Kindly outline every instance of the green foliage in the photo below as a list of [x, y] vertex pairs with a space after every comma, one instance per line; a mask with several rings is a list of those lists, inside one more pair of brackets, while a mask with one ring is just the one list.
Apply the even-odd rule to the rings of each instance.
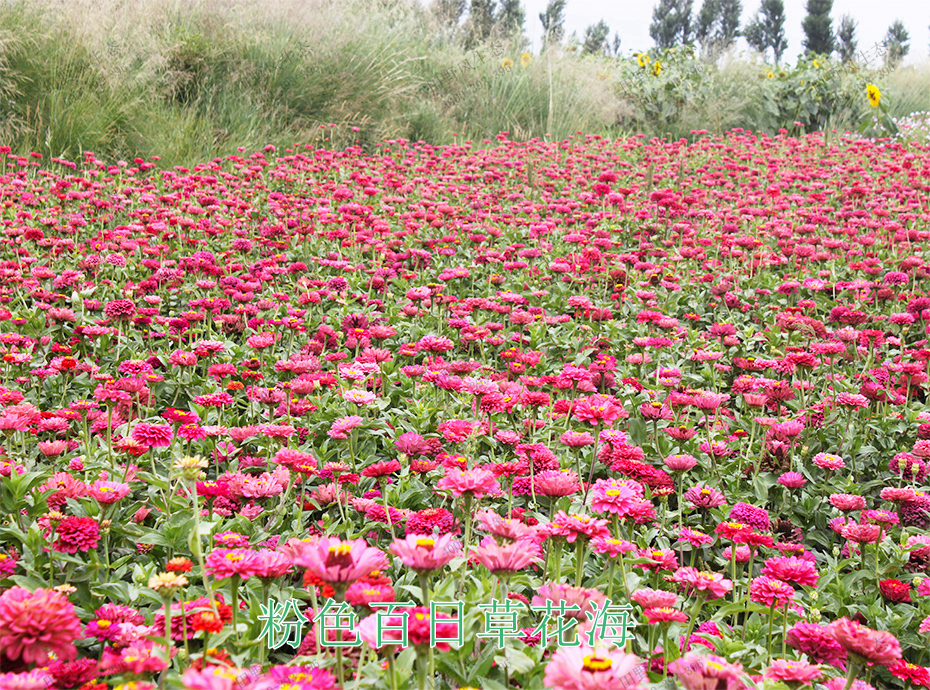
[[539, 18], [547, 41], [556, 43], [560, 42], [564, 33], [564, 13], [567, 0], [549, 0], [545, 12], [539, 14]]
[[591, 55], [602, 54], [606, 53], [609, 49], [609, 27], [603, 19], [596, 24], [589, 25], [585, 30], [582, 45], [582, 53]]
[[884, 45], [886, 49], [885, 58], [885, 62], [886, 66], [893, 68], [897, 67], [908, 53], [910, 49], [909, 43], [910, 39], [909, 33], [904, 26], [903, 22], [896, 20], [889, 28], [884, 41]]
[[763, 0], [760, 9], [745, 28], [744, 34], [751, 47], [764, 55], [768, 49], [772, 49], [774, 62], [778, 65], [787, 46], [787, 41], [784, 29], [785, 15], [784, 0]]
[[808, 0], [806, 7], [807, 15], [803, 21], [802, 26], [805, 36], [803, 44], [807, 52], [811, 53], [828, 55], [835, 50], [835, 39], [832, 28], [832, 21], [830, 15], [832, 8], [833, 0]]
[[659, 4], [654, 8], [649, 31], [651, 37], [655, 42], [657, 48], [661, 50], [670, 48], [677, 45], [684, 45], [692, 42], [692, 8], [693, 0], [660, 0]]
[[696, 39], [700, 42], [704, 51], [710, 55], [714, 56], [726, 51], [733, 45], [739, 33], [739, 26], [742, 7], [740, 0], [704, 0], [698, 18], [695, 34]]
[[857, 42], [855, 36], [857, 24], [853, 18], [847, 14], [842, 17], [837, 34], [837, 51], [842, 62], [847, 63], [852, 62], [857, 50]]
[[516, 34], [523, 35], [525, 20], [525, 12], [520, 0], [502, 0], [498, 14], [496, 24], [497, 29], [505, 36], [510, 37]]

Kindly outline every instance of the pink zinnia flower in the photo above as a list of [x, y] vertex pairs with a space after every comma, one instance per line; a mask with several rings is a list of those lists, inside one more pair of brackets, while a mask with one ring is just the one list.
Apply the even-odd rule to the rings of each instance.
[[677, 606], [679, 597], [675, 593], [662, 590], [655, 590], [646, 588], [637, 590], [630, 594], [630, 599], [644, 608], [667, 608]]
[[565, 616], [582, 621], [588, 620], [587, 613], [593, 613], [592, 602], [600, 607], [606, 600], [606, 595], [596, 589], [577, 587], [567, 584], [548, 583], [540, 587], [532, 598], [531, 603], [532, 608], [547, 606], [546, 602], [550, 601], [554, 604], [553, 609], [562, 610], [560, 602], [565, 601]]
[[589, 423], [595, 426], [600, 425], [608, 425], [627, 414], [622, 406], [618, 405], [612, 396], [604, 395], [593, 395], [579, 400], [574, 405], [572, 412], [578, 420]]
[[550, 535], [564, 537], [570, 543], [574, 543], [580, 536], [590, 540], [597, 538], [610, 538], [610, 532], [607, 526], [609, 521], [581, 514], [568, 514], [564, 511], [560, 510], [546, 529]]
[[794, 489], [804, 486], [807, 482], [803, 475], [797, 472], [785, 472], [778, 477], [778, 482], [787, 488]]
[[487, 470], [476, 468], [465, 470], [453, 467], [446, 469], [446, 474], [436, 483], [436, 488], [442, 490], [450, 490], [454, 496], [461, 496], [467, 493], [478, 499], [489, 493], [495, 493], [500, 491], [500, 487], [493, 473]]
[[165, 447], [170, 446], [173, 435], [172, 429], [170, 425], [160, 425], [144, 423], [139, 423], [134, 428], [132, 432], [132, 438], [139, 443], [152, 447]]
[[878, 541], [881, 536], [881, 525], [869, 524], [850, 523], [841, 529], [840, 533], [843, 537], [859, 544], [874, 543]]
[[63, 595], [53, 590], [40, 588], [32, 592], [22, 587], [14, 586], [0, 595], [0, 648], [3, 656], [11, 661], [40, 665], [47, 664], [52, 656], [61, 661], [70, 661], [76, 658], [77, 652], [73, 642], [82, 637], [82, 626], [74, 611], [74, 607]]
[[825, 626], [801, 621], [794, 625], [788, 632], [786, 640], [788, 644], [800, 652], [805, 654], [817, 663], [824, 663], [841, 668], [845, 668], [846, 651], [827, 630]]
[[671, 470], [677, 472], [683, 472], [691, 469], [698, 463], [697, 459], [690, 455], [684, 454], [677, 455], [671, 455], [666, 457], [663, 462]]
[[257, 573], [259, 561], [254, 551], [246, 549], [226, 549], [220, 548], [211, 552], [205, 559], [205, 572], [217, 579], [224, 579], [237, 575], [244, 580]]
[[183, 673], [182, 680], [185, 690], [235, 690], [242, 686], [239, 675], [231, 669], [225, 666], [213, 665], [200, 670], [189, 668]]
[[827, 630], [849, 654], [857, 655], [865, 662], [876, 663], [887, 666], [902, 658], [902, 651], [897, 638], [891, 633], [875, 630], [844, 617], [828, 625]]
[[350, 432], [354, 429], [362, 424], [364, 420], [360, 416], [354, 415], [335, 420], [327, 434], [330, 437], [336, 439], [347, 439]]
[[724, 578], [723, 574], [700, 571], [692, 567], [681, 567], [673, 574], [672, 580], [682, 586], [690, 592], [703, 592], [708, 599], [715, 599], [725, 596], [733, 587], [733, 581]]
[[610, 478], [597, 480], [591, 488], [591, 504], [592, 510], [598, 513], [607, 513], [616, 514], [622, 518], [642, 500], [644, 496], [642, 486], [634, 481]]
[[113, 482], [98, 480], [89, 487], [89, 495], [97, 500], [100, 504], [109, 504], [117, 502], [129, 494], [131, 490], [130, 485], [119, 482]]
[[738, 687], [739, 678], [743, 671], [742, 665], [729, 663], [723, 658], [713, 655], [704, 655], [693, 652], [689, 653], [669, 664], [668, 669], [676, 678], [686, 690], [709, 690], [719, 688]]
[[866, 504], [864, 497], [859, 495], [843, 494], [831, 494], [829, 498], [830, 503], [836, 508], [843, 511], [852, 511], [864, 509]]
[[778, 608], [790, 602], [795, 592], [794, 588], [785, 582], [765, 576], [761, 576], [751, 580], [750, 591], [750, 599], [765, 606]]
[[669, 607], [662, 607], [660, 608], [647, 608], [643, 613], [649, 624], [679, 622], [688, 622], [689, 616], [681, 610]]
[[508, 575], [524, 569], [534, 562], [541, 560], [541, 554], [540, 547], [534, 542], [527, 540], [519, 540], [501, 545], [491, 536], [487, 536], [482, 541], [480, 546], [471, 548], [471, 554], [477, 562], [483, 565], [496, 575], [504, 574]]
[[335, 537], [324, 537], [305, 540], [290, 540], [283, 549], [284, 553], [292, 558], [294, 565], [305, 568], [312, 574], [324, 582], [334, 585], [346, 586], [376, 570], [385, 570], [389, 565], [387, 558], [381, 550], [368, 546], [364, 540], [343, 541]]
[[67, 553], [85, 552], [92, 548], [96, 548], [100, 536], [98, 523], [93, 518], [68, 516], [61, 520], [56, 528], [55, 533], [57, 540], [54, 546], [55, 550]]
[[451, 534], [434, 537], [414, 534], [410, 534], [406, 538], [395, 540], [388, 549], [401, 560], [404, 564], [418, 572], [428, 572], [436, 570], [444, 566], [461, 553], [461, 544], [458, 540], [454, 540]]
[[765, 677], [770, 679], [792, 683], [810, 684], [813, 681], [821, 677], [823, 673], [819, 667], [803, 661], [790, 661], [783, 659], [774, 659], [764, 673]]
[[722, 493], [715, 489], [707, 487], [697, 486], [686, 491], [683, 496], [684, 500], [690, 502], [695, 509], [705, 509], [719, 506], [725, 504], [725, 499]]
[[538, 473], [533, 477], [535, 493], [549, 497], [556, 497], [567, 496], [578, 492], [582, 489], [578, 480], [578, 476], [574, 471], [566, 470], [546, 470]]
[[255, 552], [255, 563], [253, 564], [254, 574], [261, 579], [268, 580], [279, 578], [292, 571], [293, 564], [290, 559], [283, 553], [269, 549], [262, 549]]
[[818, 453], [813, 459], [814, 464], [823, 469], [828, 470], [837, 470], [845, 467], [845, 461], [840, 457], [832, 454], [824, 453]]
[[802, 559], [795, 556], [769, 558], [761, 570], [761, 574], [784, 582], [792, 582], [802, 585], [816, 586], [819, 576], [816, 566], [813, 562]]
[[480, 510], [475, 515], [476, 524], [479, 528], [489, 532], [500, 540], [513, 541], [533, 538], [537, 532], [537, 528], [526, 524], [516, 519], [505, 519], [490, 510]]
[[637, 680], [633, 673], [641, 660], [636, 656], [617, 649], [594, 649], [583, 643], [577, 647], [559, 647], [547, 663], [543, 682], [545, 687], [557, 690], [635, 690], [642, 687], [642, 681]]
[[564, 445], [573, 448], [579, 448], [593, 445], [595, 441], [594, 437], [588, 432], [567, 431], [561, 435], [560, 440]]
[[407, 432], [399, 436], [395, 441], [395, 446], [402, 454], [410, 456], [425, 454], [429, 449], [429, 445], [425, 439], [419, 434], [415, 432]]

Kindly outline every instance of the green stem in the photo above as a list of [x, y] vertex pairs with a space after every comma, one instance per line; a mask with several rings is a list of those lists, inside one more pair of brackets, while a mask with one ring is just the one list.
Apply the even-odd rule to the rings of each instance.
[[421, 599], [423, 603], [423, 606], [428, 608], [430, 605], [429, 578], [429, 574], [425, 571], [420, 571], [418, 574], [421, 591]]
[[[682, 643], [679, 656], [684, 654], [687, 649], [691, 635], [693, 631], [698, 617], [702, 609], [705, 600], [706, 594], [702, 592], [698, 592], [698, 597], [695, 601], [689, 614], [690, 618], [688, 627]], [[667, 656], [668, 650], [665, 651]]]
[[772, 638], [774, 618], [774, 612], [776, 601], [773, 600], [770, 608], [769, 615], [768, 637], [767, 644], [767, 660], [766, 665], [769, 665], [771, 661]]
[[387, 657], [388, 665], [388, 672], [390, 679], [390, 684], [391, 690], [397, 690], [397, 683], [395, 671], [394, 654], [393, 652], [390, 652]]
[[578, 543], [576, 546], [576, 587], [582, 587], [584, 575], [584, 558], [586, 551], [586, 546], [582, 543]]
[[843, 690], [850, 690], [858, 674], [859, 668], [857, 664], [850, 661], [849, 666], [847, 673], [846, 679], [846, 683]]
[[164, 598], [165, 612], [165, 638], [166, 642], [165, 651], [165, 662], [170, 665], [171, 661], [171, 657], [170, 650], [172, 645], [171, 626], [172, 619], [171, 608], [171, 598], [170, 594]]

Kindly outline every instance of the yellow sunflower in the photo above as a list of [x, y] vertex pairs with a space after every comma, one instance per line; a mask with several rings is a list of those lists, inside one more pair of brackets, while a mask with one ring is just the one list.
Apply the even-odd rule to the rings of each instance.
[[505, 69], [510, 69], [513, 65], [514, 64], [512, 59], [508, 58], [505, 58], [502, 63], [502, 67]]
[[531, 64], [532, 60], [532, 55], [528, 52], [524, 52], [521, 56], [521, 64], [523, 67], [527, 67]]
[[654, 61], [652, 71], [655, 76], [659, 76], [661, 72], [662, 69], [661, 64], [659, 61]]
[[880, 103], [881, 93], [877, 86], [873, 84], [867, 84], [867, 95], [870, 103], [872, 107], [878, 107]]
[[645, 67], [649, 64], [650, 60], [649, 54], [641, 53], [636, 55], [637, 60], [640, 67]]

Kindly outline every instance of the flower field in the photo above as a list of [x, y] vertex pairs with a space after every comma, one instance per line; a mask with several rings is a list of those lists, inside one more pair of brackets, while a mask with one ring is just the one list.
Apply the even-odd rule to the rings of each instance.
[[737, 130], [723, 137], [695, 136], [694, 142], [576, 136], [556, 143], [492, 140], [437, 147], [391, 139], [372, 152], [270, 148], [165, 171], [142, 159], [109, 165], [88, 154], [76, 162], [1, 152], [0, 329], [0, 689], [350, 690], [541, 689], [930, 688], [930, 503], [929, 262], [922, 253], [930, 234], [930, 148], [840, 138], [760, 136]]

